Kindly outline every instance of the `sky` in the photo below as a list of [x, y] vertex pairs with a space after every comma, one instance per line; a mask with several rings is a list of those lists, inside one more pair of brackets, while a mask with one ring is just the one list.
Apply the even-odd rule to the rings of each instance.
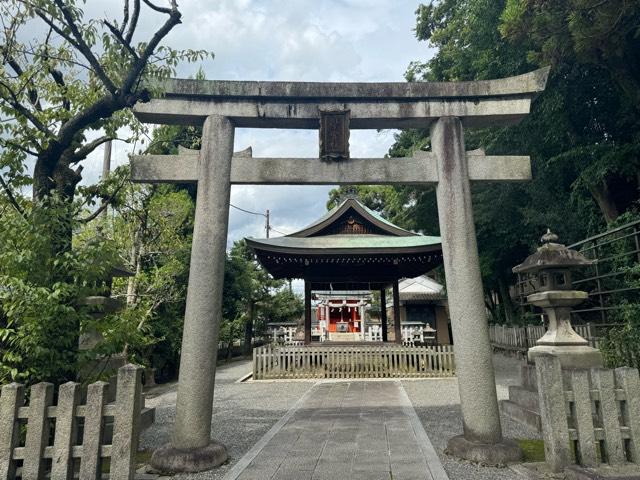
[[[244, 80], [325, 81], [404, 81], [403, 74], [412, 60], [425, 60], [433, 53], [425, 43], [418, 42], [414, 37], [415, 13], [420, 1], [391, 0], [180, 0], [179, 5], [183, 22], [170, 33], [164, 43], [174, 48], [206, 49], [214, 52], [216, 58], [201, 63], [183, 64], [178, 67], [178, 77], [192, 77], [201, 66], [207, 79]], [[246, 210], [263, 213], [269, 208], [273, 227], [283, 233], [290, 233], [310, 223], [325, 212], [330, 186], [232, 186], [231, 203]], [[236, 129], [235, 152], [252, 145], [255, 157], [318, 157], [318, 132], [312, 130]], [[382, 157], [393, 143], [393, 131], [374, 131], [356, 130], [351, 132], [350, 149], [352, 157]], [[228, 244], [246, 236], [261, 237], [265, 236], [264, 217], [245, 213], [231, 207]], [[103, 151], [97, 150], [85, 163], [84, 177], [86, 183], [93, 183], [100, 178]], [[86, 3], [92, 14], [116, 15], [122, 4], [119, 0]], [[162, 15], [150, 13], [141, 18], [140, 38], [150, 34], [163, 20]], [[113, 167], [127, 161], [130, 145], [116, 141], [113, 146]]]

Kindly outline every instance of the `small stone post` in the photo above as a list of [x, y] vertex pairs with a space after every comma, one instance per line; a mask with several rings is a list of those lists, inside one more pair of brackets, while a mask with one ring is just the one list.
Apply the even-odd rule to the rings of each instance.
[[520, 459], [521, 451], [515, 442], [504, 441], [502, 436], [489, 334], [473, 216], [468, 168], [464, 144], [463, 128], [460, 119], [455, 117], [442, 117], [431, 126], [431, 145], [436, 159], [438, 175], [437, 200], [446, 281], [454, 342], [455, 358], [463, 420], [464, 434], [449, 440], [448, 451], [453, 455], [486, 464], [501, 464]]
[[19, 442], [18, 413], [18, 409], [24, 405], [24, 386], [16, 383], [11, 383], [2, 387], [2, 392], [0, 396], [0, 480], [7, 480], [15, 478], [16, 468], [15, 462], [11, 460], [13, 453], [13, 449], [18, 446]]
[[535, 359], [536, 373], [544, 442], [545, 460], [552, 472], [560, 472], [571, 463], [569, 447], [569, 436], [567, 422], [567, 415], [561, 366], [558, 358], [547, 354], [543, 354]]
[[23, 465], [22, 476], [23, 480], [37, 480], [43, 477], [45, 469], [44, 463], [42, 459], [42, 454], [48, 443], [49, 432], [50, 428], [50, 421], [47, 415], [47, 408], [52, 405], [53, 397], [53, 384], [45, 382], [41, 382], [32, 386], [30, 390], [29, 413], [25, 444], [25, 457]]
[[631, 461], [640, 465], [640, 376], [638, 370], [630, 367], [620, 367], [615, 370], [616, 385], [625, 392], [626, 398], [626, 418], [624, 418], [625, 425], [629, 427], [630, 437], [630, 447]]
[[100, 453], [101, 441], [103, 433], [103, 411], [104, 407], [107, 402], [108, 386], [107, 382], [99, 381], [88, 385], [87, 390], [86, 410], [83, 439], [83, 453], [80, 465], [80, 478], [85, 479], [95, 479], [100, 478], [101, 473], [100, 468]]
[[155, 451], [151, 461], [153, 467], [164, 472], [193, 472], [206, 470], [219, 465], [227, 459], [226, 449], [222, 445], [211, 441], [211, 424], [218, 337], [221, 319], [222, 294], [231, 184], [231, 166], [234, 138], [234, 126], [227, 117], [208, 116], [204, 123], [198, 171], [197, 197], [185, 317], [183, 331], [176, 411], [176, 424], [172, 443]]
[[142, 376], [143, 368], [132, 364], [128, 364], [118, 369], [116, 407], [118, 413], [115, 417], [112, 446], [111, 468], [110, 473], [113, 478], [132, 480], [135, 472], [135, 453], [137, 452], [140, 418], [142, 407]]
[[73, 478], [73, 473], [72, 469], [73, 465], [73, 441], [75, 437], [76, 427], [76, 408], [79, 403], [80, 395], [80, 385], [74, 382], [69, 382], [60, 386], [58, 397], [55, 430], [55, 436], [53, 449], [52, 468], [50, 478], [53, 480], [65, 480], [69, 478]]

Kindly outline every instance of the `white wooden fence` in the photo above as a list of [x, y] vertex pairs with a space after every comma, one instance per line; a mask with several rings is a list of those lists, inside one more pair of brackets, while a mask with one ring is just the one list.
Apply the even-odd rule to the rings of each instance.
[[430, 331], [431, 335], [425, 335], [424, 327], [402, 327], [402, 333], [403, 345], [408, 346], [413, 346], [417, 343], [421, 344], [425, 344], [425, 340], [429, 344], [435, 343], [435, 331], [431, 332]]
[[558, 357], [542, 356], [535, 359], [543, 437], [545, 445], [545, 460], [553, 472], [560, 472], [570, 464], [579, 464], [585, 467], [597, 467], [604, 463], [614, 467], [630, 463], [640, 464], [640, 377], [636, 369], [624, 367], [613, 370], [603, 368], [562, 370]]
[[[545, 334], [546, 330], [544, 326], [540, 325], [529, 325], [525, 327], [512, 327], [501, 325], [489, 325], [490, 341], [494, 348], [526, 352], [530, 348], [536, 345], [537, 340]], [[593, 336], [591, 324], [573, 326], [575, 331], [584, 338], [589, 341], [592, 346], [597, 346], [597, 339]]]
[[376, 342], [383, 342], [382, 334], [382, 330], [381, 326], [376, 325], [372, 325], [367, 327], [365, 335], [365, 341]]
[[[13, 383], [2, 387], [0, 399], [0, 480], [8, 480], [20, 477], [24, 480], [36, 480], [47, 478], [54, 480], [64, 480], [74, 478], [74, 470], [79, 472], [80, 479], [97, 479], [107, 472], [111, 479], [132, 479], [135, 472], [135, 454], [137, 450], [142, 406], [142, 376], [143, 368], [131, 365], [119, 368], [115, 403], [108, 403], [108, 382], [98, 382], [88, 385], [86, 396], [78, 383], [69, 382], [59, 387], [57, 404], [53, 405], [54, 389], [52, 384], [43, 382], [33, 385], [30, 390], [29, 406], [25, 406], [25, 389], [21, 384]], [[106, 420], [113, 420], [113, 432], [111, 444], [104, 444]]]
[[328, 378], [391, 378], [414, 377], [446, 377], [455, 375], [455, 363], [452, 345], [431, 347], [421, 346], [379, 345], [358, 345], [330, 346], [325, 344], [316, 346], [281, 346], [267, 345], [255, 348], [253, 352], [253, 380], [274, 379]]

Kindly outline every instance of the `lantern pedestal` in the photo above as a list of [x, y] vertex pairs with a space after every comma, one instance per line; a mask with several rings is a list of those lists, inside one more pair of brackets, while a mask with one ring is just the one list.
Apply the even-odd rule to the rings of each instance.
[[571, 325], [570, 311], [572, 307], [582, 302], [588, 298], [587, 292], [571, 290], [558, 290], [556, 291], [547, 291], [531, 294], [527, 298], [528, 303], [542, 308], [547, 316], [549, 323], [548, 331], [536, 342], [538, 345], [528, 350], [528, 361], [534, 363], [537, 356], [548, 354], [559, 358], [562, 368], [580, 368], [603, 367], [602, 353], [597, 349], [589, 346], [588, 341], [575, 332]]

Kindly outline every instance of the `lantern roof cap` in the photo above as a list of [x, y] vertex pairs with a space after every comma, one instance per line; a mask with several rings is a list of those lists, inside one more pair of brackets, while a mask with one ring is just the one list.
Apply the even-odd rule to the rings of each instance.
[[518, 273], [535, 272], [544, 269], [560, 268], [569, 269], [576, 267], [587, 266], [595, 263], [597, 261], [588, 259], [581, 253], [575, 250], [570, 249], [563, 244], [558, 243], [558, 236], [547, 229], [547, 231], [541, 238], [542, 245], [533, 254], [526, 258], [523, 262], [512, 269], [513, 273]]

